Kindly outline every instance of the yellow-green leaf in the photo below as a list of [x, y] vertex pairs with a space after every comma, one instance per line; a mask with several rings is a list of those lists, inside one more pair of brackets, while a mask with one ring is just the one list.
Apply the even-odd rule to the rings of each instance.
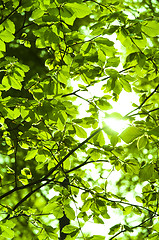
[[66, 216], [68, 219], [73, 220], [75, 219], [75, 213], [73, 209], [68, 205], [65, 205], [64, 207], [64, 211], [66, 215]]
[[7, 30], [5, 30], [1, 32], [0, 35], [0, 39], [7, 43], [13, 41], [15, 37], [14, 36], [12, 33]]
[[41, 9], [35, 9], [32, 13], [31, 18], [33, 19], [37, 19], [43, 16], [44, 15], [44, 11]]
[[128, 144], [130, 143], [138, 137], [142, 135], [143, 133], [143, 131], [142, 131], [138, 128], [134, 126], [131, 126], [127, 128], [119, 135], [122, 140], [126, 143]]
[[153, 20], [154, 21], [147, 21], [146, 24], [145, 23], [142, 27], [142, 31], [146, 33], [147, 35], [151, 37], [155, 37], [155, 36], [159, 35], [159, 22], [157, 22]]
[[76, 135], [81, 138], [87, 138], [87, 134], [85, 130], [81, 127], [77, 125], [74, 125], [75, 131], [76, 131]]
[[137, 146], [139, 150], [143, 148], [147, 145], [147, 137], [145, 136], [141, 136], [139, 139], [138, 137]]
[[67, 8], [71, 10], [71, 12], [73, 12], [77, 18], [82, 18], [90, 14], [91, 12], [91, 11], [87, 5], [85, 4], [78, 3], [74, 2], [75, 3], [68, 3], [66, 4]]
[[6, 51], [6, 46], [4, 42], [5, 41], [0, 40], [0, 51]]

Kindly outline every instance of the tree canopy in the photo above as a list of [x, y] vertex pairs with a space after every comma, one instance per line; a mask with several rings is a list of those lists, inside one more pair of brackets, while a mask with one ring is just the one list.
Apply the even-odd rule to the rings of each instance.
[[[159, 138], [159, 4], [157, 0], [66, 0], [0, 0], [0, 152], [1, 156], [0, 167], [0, 234], [2, 240], [13, 239], [55, 240], [59, 239], [110, 240], [148, 239], [155, 240], [159, 239], [159, 158], [158, 154]], [[117, 102], [122, 91], [130, 93], [134, 91], [139, 98], [139, 105], [133, 103], [133, 109], [124, 116], [117, 112], [110, 112], [112, 108], [111, 101]], [[128, 126], [121, 134], [110, 128], [104, 121], [104, 117], [130, 121]], [[94, 233], [102, 225], [105, 233]], [[81, 108], [85, 109], [85, 113], [81, 115]], [[119, 175], [117, 182], [112, 178]], [[129, 194], [134, 196], [133, 200], [129, 199]], [[92, 86], [97, 90], [92, 94]], [[90, 221], [93, 229], [88, 229]], [[104, 116], [101, 121], [100, 115]]]

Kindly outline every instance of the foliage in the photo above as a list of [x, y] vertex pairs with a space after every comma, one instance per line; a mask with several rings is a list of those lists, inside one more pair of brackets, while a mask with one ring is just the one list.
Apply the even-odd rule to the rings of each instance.
[[[159, 238], [159, 225], [157, 221], [159, 216], [158, 202], [159, 196], [159, 161], [158, 157], [159, 117], [159, 72], [159, 51], [158, 46], [159, 24], [158, 15], [159, 2], [154, 0], [141, 1], [101, 0], [0, 0], [0, 7], [0, 80], [0, 144], [1, 164], [0, 227], [1, 239], [55, 239], [68, 239], [103, 240], [108, 234], [107, 239], [150, 239], [154, 240]], [[115, 118], [129, 120], [130, 126], [120, 134], [114, 131], [100, 121], [101, 113], [108, 117], [112, 108], [110, 99], [117, 102], [122, 91], [130, 92], [134, 90], [139, 97], [139, 105], [133, 104], [134, 110], [123, 116], [117, 113], [113, 113]], [[105, 235], [84, 230], [88, 222], [93, 222], [96, 229], [98, 225], [103, 224]], [[91, 87], [98, 88], [100, 84], [102, 93], [98, 97], [98, 91], [91, 95]], [[87, 106], [86, 113], [81, 116], [79, 104], [79, 100], [83, 102], [81, 107]], [[119, 172], [120, 176], [117, 182], [113, 182], [111, 177]], [[132, 202], [127, 197], [131, 192], [136, 200]], [[116, 46], [117, 42], [121, 44], [118, 50]], [[139, 185], [142, 190], [138, 193]], [[96, 179], [95, 173], [99, 174]]]

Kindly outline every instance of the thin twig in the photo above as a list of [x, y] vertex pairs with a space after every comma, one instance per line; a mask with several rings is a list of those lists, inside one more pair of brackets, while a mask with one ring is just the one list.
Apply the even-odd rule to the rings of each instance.
[[136, 108], [124, 116], [124, 117], [128, 117], [129, 115], [130, 114], [140, 109], [141, 109], [141, 108], [148, 99], [156, 92], [157, 92], [158, 87], [159, 89], [159, 83], [151, 94], [148, 95], [150, 96], [147, 96], [143, 102]]
[[141, 112], [133, 114], [132, 114], [127, 117], [130, 117], [138, 115], [149, 115], [149, 113], [159, 110], [159, 108], [154, 108], [156, 109], [153, 109], [147, 112], [143, 112], [139, 113]]
[[[156, 216], [154, 215], [152, 215], [152, 216], [139, 224], [133, 227], [130, 227], [130, 229], [134, 229], [140, 227], [144, 227], [142, 225], [150, 220]], [[129, 231], [125, 229], [123, 230], [122, 230], [114, 235], [114, 236], [109, 239], [110, 240], [114, 239], [116, 237], [122, 233], [127, 232], [125, 231]]]

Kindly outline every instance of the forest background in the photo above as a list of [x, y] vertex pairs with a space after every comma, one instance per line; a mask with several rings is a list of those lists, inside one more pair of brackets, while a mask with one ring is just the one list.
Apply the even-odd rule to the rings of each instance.
[[[58, 239], [111, 240], [148, 239], [155, 240], [159, 239], [159, 225], [158, 221], [159, 213], [159, 160], [158, 156], [159, 118], [159, 17], [159, 2], [154, 0], [126, 1], [114, 0], [70, 0], [66, 1], [58, 0], [0, 0], [0, 140], [0, 234], [2, 240], [11, 239], [30, 239], [39, 240]], [[122, 92], [135, 93], [139, 100], [139, 104], [133, 103], [133, 110], [128, 111], [125, 116], [113, 111], [112, 102], [118, 102]], [[121, 132], [115, 131], [106, 123], [105, 119], [114, 119], [120, 121], [126, 121], [130, 124]], [[102, 226], [102, 234], [98, 234], [98, 226]], [[84, 115], [79, 111], [86, 107]], [[92, 231], [87, 227], [90, 222], [92, 227]], [[133, 199], [128, 198], [130, 193]], [[92, 92], [92, 87], [97, 90]], [[130, 101], [126, 97], [125, 102]]]

